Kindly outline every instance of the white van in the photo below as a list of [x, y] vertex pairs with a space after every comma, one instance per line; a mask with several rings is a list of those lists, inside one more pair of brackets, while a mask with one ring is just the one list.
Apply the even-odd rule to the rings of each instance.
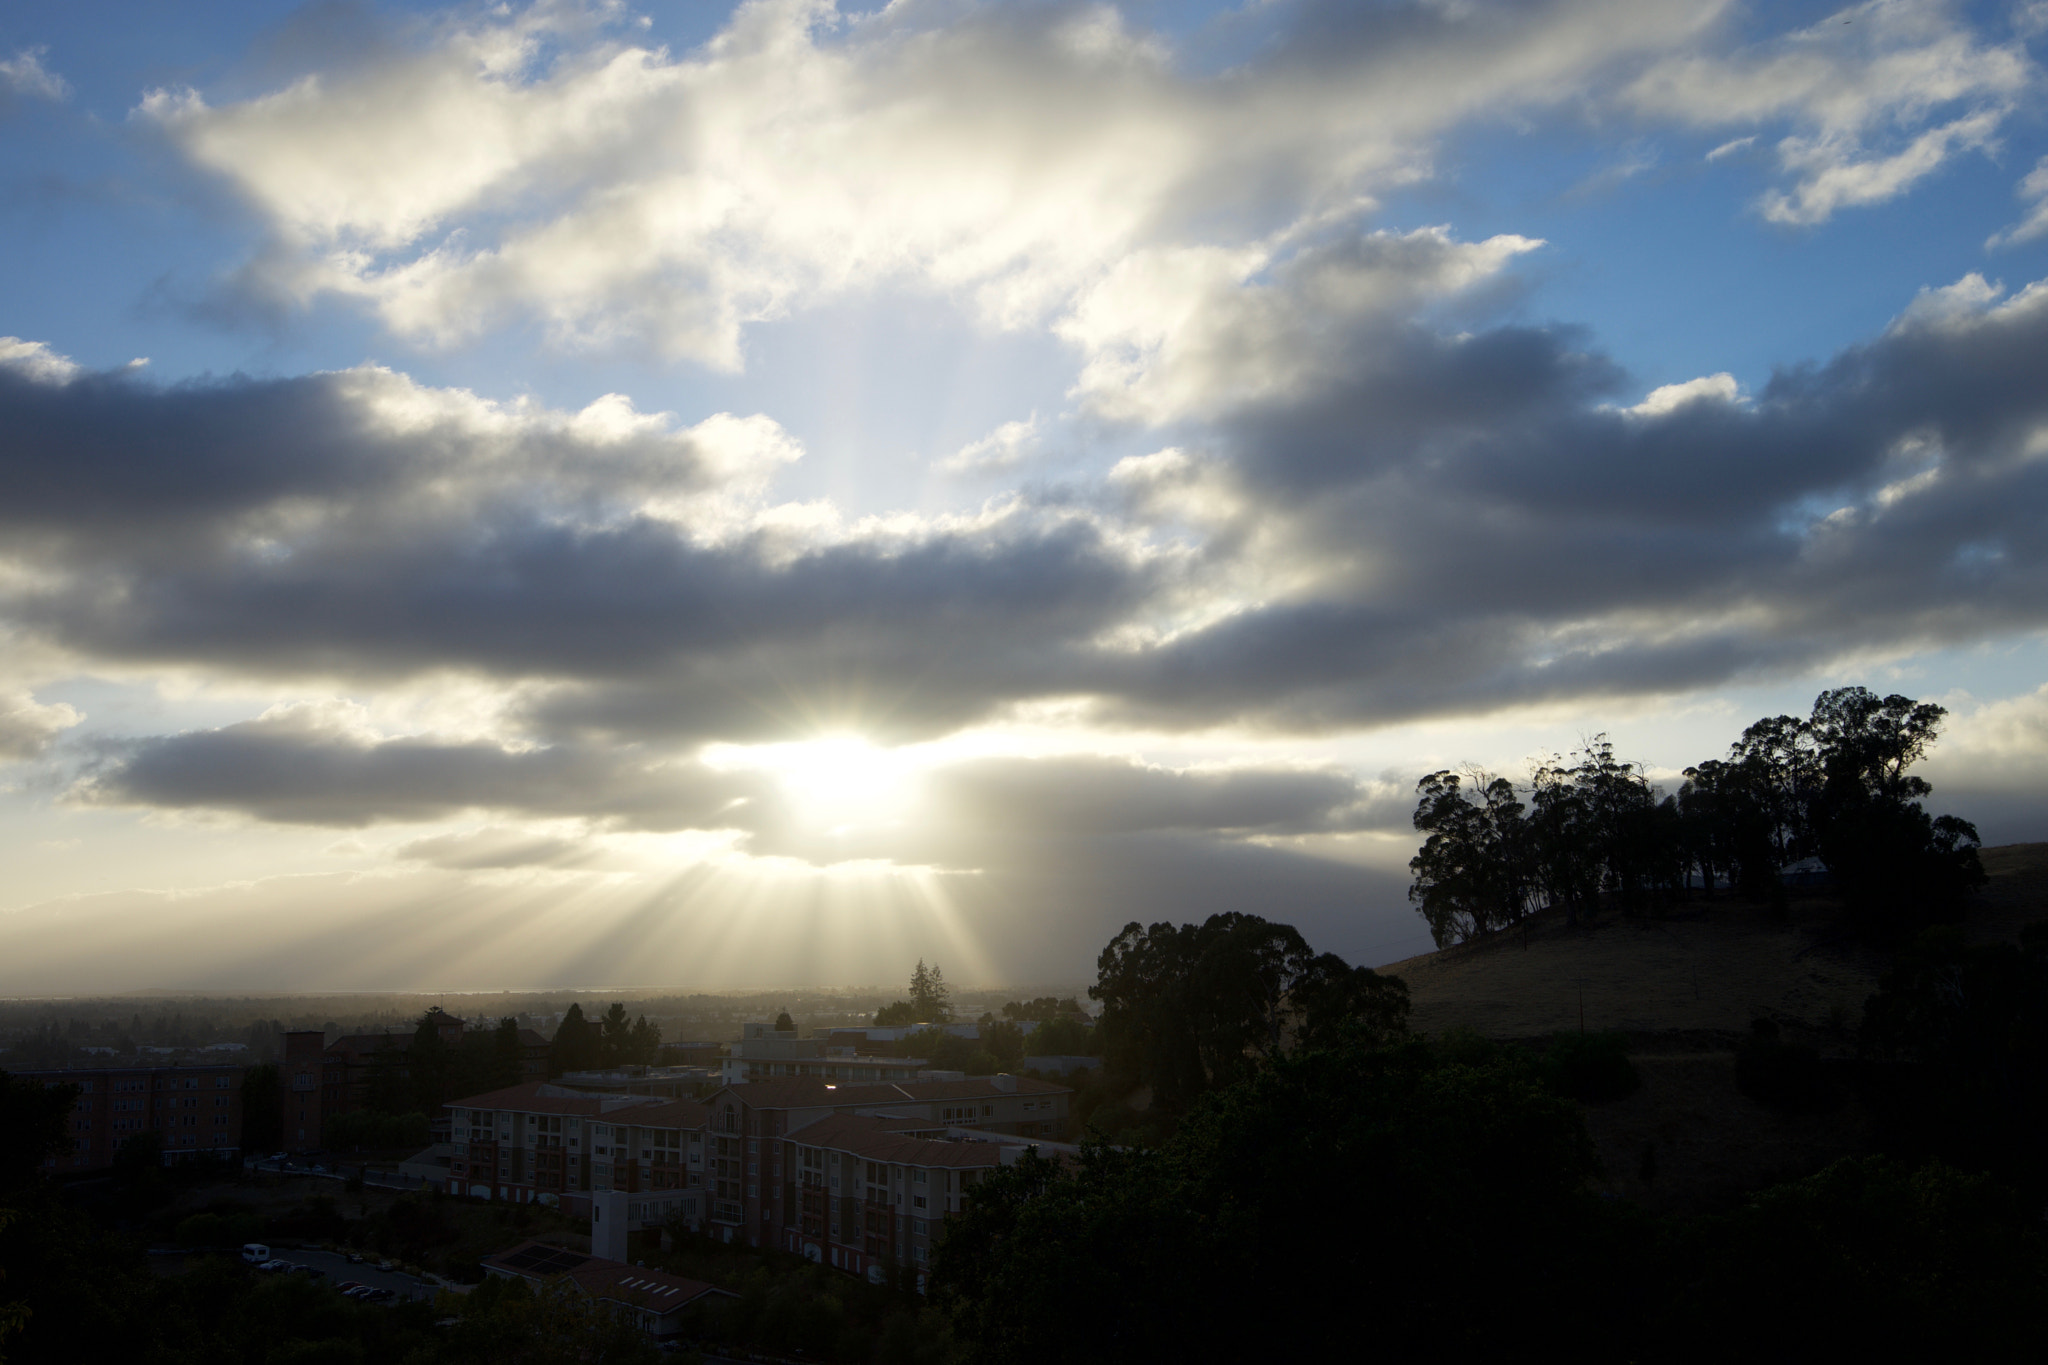
[[272, 1259], [271, 1249], [267, 1245], [255, 1243], [244, 1244], [241, 1253], [241, 1258], [244, 1262], [254, 1265], [260, 1265]]

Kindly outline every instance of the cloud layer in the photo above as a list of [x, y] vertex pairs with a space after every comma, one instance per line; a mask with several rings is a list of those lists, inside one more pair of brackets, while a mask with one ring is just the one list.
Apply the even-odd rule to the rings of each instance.
[[[526, 878], [644, 892], [671, 856], [711, 883], [744, 866], [796, 879], [895, 869], [901, 895], [1097, 921], [1258, 904], [1263, 886], [1311, 920], [1395, 882], [1349, 858], [1406, 819], [1403, 781], [1270, 757], [1132, 759], [1131, 735], [1207, 753], [1548, 704], [1652, 697], [2048, 630], [2048, 281], [2009, 290], [1975, 273], [1891, 302], [1897, 316], [1852, 344], [1744, 387], [1727, 371], [1651, 388], [1585, 328], [1531, 320], [1518, 305], [1544, 240], [1392, 219], [1385, 206], [1473, 129], [1540, 120], [1697, 141], [1701, 157], [1751, 168], [1740, 230], [1800, 233], [1923, 189], [1958, 158], [1994, 151], [2040, 80], [2028, 51], [1940, 3], [1874, 0], [1788, 33], [1735, 6], [1652, 0], [1250, 6], [1173, 40], [1106, 6], [913, 1], [858, 15], [819, 0], [755, 0], [695, 51], [651, 47], [623, 7], [559, 2], [433, 16], [243, 98], [179, 88], [142, 96], [131, 126], [236, 195], [257, 235], [219, 287], [273, 306], [339, 302], [428, 351], [536, 323], [548, 346], [741, 370], [752, 325], [844, 300], [942, 299], [981, 326], [1050, 336], [1071, 366], [1065, 411], [1020, 413], [935, 464], [946, 497], [1015, 479], [991, 497], [859, 518], [786, 492], [804, 445], [770, 412], [649, 412], [619, 392], [567, 407], [443, 386], [386, 366], [172, 384], [77, 364], [40, 339], [0, 338], [0, 752], [75, 809], [356, 830], [391, 889]], [[83, 676], [219, 693], [175, 718], [100, 727], [45, 685]], [[848, 733], [903, 750], [912, 773], [794, 771], [774, 746]], [[1986, 736], [2035, 732], [2038, 697], [1975, 721], [1978, 787], [2017, 788]], [[2033, 168], [2000, 248], [2039, 237], [2044, 170]], [[33, 51], [0, 65], [14, 95], [64, 97]], [[1066, 745], [992, 753], [961, 738], [1056, 729]]]

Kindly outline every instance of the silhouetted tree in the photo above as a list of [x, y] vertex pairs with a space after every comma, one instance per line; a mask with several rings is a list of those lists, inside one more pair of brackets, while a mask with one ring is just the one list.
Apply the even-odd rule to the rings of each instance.
[[551, 1076], [558, 1076], [567, 1072], [594, 1069], [600, 1062], [600, 1040], [596, 1026], [587, 1021], [578, 1003], [572, 1003], [565, 1013], [550, 1046], [549, 1068]]
[[242, 1151], [251, 1154], [267, 1154], [280, 1147], [283, 1137], [282, 1125], [284, 1092], [279, 1067], [274, 1063], [266, 1063], [249, 1069], [245, 1074], [241, 1088], [243, 1124], [241, 1139]]
[[1285, 1049], [1304, 1014], [1311, 1033], [1327, 1033], [1349, 1009], [1383, 1027], [1406, 1014], [1406, 987], [1394, 978], [1357, 975], [1331, 956], [1319, 960], [1295, 928], [1236, 912], [1212, 916], [1201, 925], [1129, 924], [1098, 956], [1098, 982], [1089, 993], [1104, 1006], [1097, 1028], [1105, 1064], [1130, 1083], [1152, 1086], [1156, 1102], [1174, 1112], [1208, 1088], [1246, 1077]]
[[[1523, 806], [1509, 781], [1475, 770], [1463, 776], [1442, 770], [1420, 780], [1414, 826], [1427, 837], [1409, 867], [1416, 876], [1409, 894], [1428, 923], [1439, 948], [1517, 923], [1530, 909], [1535, 892], [1531, 837]], [[1468, 778], [1479, 799], [1467, 797], [1463, 784]]]
[[524, 1049], [517, 1020], [508, 1016], [501, 1019], [490, 1036], [490, 1071], [485, 1089], [502, 1089], [517, 1085], [523, 1077]]
[[915, 967], [910, 983], [910, 1003], [918, 1015], [917, 1022], [947, 1023], [951, 1021], [950, 995], [940, 968], [935, 962], [928, 970], [920, 957]]

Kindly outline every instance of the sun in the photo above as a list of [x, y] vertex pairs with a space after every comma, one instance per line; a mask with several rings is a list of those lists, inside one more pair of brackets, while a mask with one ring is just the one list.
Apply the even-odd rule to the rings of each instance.
[[881, 746], [858, 734], [832, 734], [805, 740], [750, 746], [722, 746], [713, 760], [720, 766], [748, 767], [774, 775], [794, 811], [808, 824], [837, 830], [891, 823], [902, 814], [915, 785], [916, 767], [904, 753]]
[[892, 797], [907, 779], [907, 766], [893, 753], [860, 736], [843, 735], [773, 747], [784, 750], [772, 764], [795, 796], [826, 804], [851, 804]]

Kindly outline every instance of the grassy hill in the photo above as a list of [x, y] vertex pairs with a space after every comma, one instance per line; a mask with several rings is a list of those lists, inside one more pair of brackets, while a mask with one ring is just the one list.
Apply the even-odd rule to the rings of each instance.
[[[1561, 915], [1538, 915], [1525, 930], [1408, 959], [1385, 968], [1408, 980], [1413, 1000], [1412, 1028], [1435, 1033], [1463, 1027], [1495, 1039], [1538, 1040], [1563, 1031], [1620, 1030], [1630, 1035], [1643, 1088], [1628, 1099], [1587, 1106], [1588, 1124], [1602, 1155], [1607, 1189], [1655, 1209], [1676, 1212], [1721, 1208], [1746, 1191], [1780, 1179], [1795, 1178], [1868, 1145], [1868, 1117], [1850, 1094], [1828, 1113], [1778, 1114], [1742, 1096], [1735, 1087], [1733, 1048], [1757, 1017], [1773, 1018], [1788, 1036], [1816, 1045], [1824, 1055], [1851, 1056], [1864, 1000], [1875, 990], [1888, 958], [1844, 933], [1836, 903], [1824, 898], [1794, 899], [1785, 915], [1725, 894], [1637, 921], [1609, 915], [1590, 925], [1566, 926]], [[1972, 940], [2013, 939], [2021, 925], [2048, 917], [2048, 842], [1984, 849], [1989, 884], [1978, 894], [1966, 927]]]

